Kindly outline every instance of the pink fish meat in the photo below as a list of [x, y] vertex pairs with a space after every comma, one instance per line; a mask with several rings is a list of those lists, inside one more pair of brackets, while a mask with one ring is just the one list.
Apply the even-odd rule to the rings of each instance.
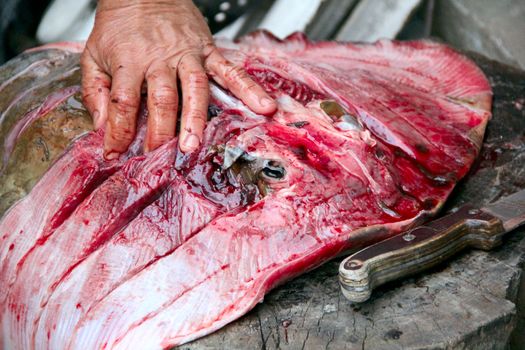
[[[0, 338], [3, 349], [163, 349], [182, 344], [211, 333], [249, 312], [272, 288], [319, 265], [349, 249], [364, 246], [393, 235], [436, 213], [456, 184], [467, 173], [479, 151], [490, 112], [492, 92], [485, 76], [471, 61], [446, 46], [428, 41], [382, 41], [372, 44], [312, 42], [297, 33], [281, 41], [262, 31], [235, 42], [217, 41], [225, 57], [242, 67], [278, 101], [278, 111], [272, 118], [255, 114], [216, 83], [211, 83], [210, 118], [200, 150], [187, 156], [178, 151], [176, 139], [148, 154], [140, 152], [144, 125], [131, 149], [119, 159], [106, 162], [101, 153], [103, 131], [86, 133], [71, 144], [24, 198], [10, 208], [0, 222]], [[78, 90], [78, 78], [72, 81], [66, 73], [77, 67], [79, 45], [58, 44], [24, 53], [30, 62], [0, 82], [0, 90], [13, 103], [1, 112], [10, 123], [0, 119], [0, 126], [7, 129], [1, 156], [6, 163], [21, 132]], [[28, 99], [24, 85], [12, 82], [29, 75], [47, 89], [40, 105], [12, 114], [17, 99]], [[48, 58], [30, 58], [47, 52], [73, 56], [73, 63], [53, 67], [53, 85], [33, 72]], [[143, 122], [148, 112], [143, 108], [139, 117]]]

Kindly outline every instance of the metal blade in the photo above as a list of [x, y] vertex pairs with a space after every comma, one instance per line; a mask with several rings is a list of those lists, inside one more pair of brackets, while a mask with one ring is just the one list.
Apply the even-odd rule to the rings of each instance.
[[501, 199], [482, 208], [482, 210], [487, 212], [497, 217], [502, 220], [504, 228], [508, 232], [516, 228], [525, 222], [525, 189], [508, 196]]

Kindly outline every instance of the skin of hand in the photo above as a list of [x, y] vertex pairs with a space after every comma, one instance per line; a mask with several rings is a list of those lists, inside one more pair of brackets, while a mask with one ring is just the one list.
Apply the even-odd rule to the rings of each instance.
[[209, 77], [230, 91], [256, 113], [271, 115], [276, 109], [276, 104], [259, 85], [252, 80], [243, 69], [226, 60], [215, 46], [209, 29], [202, 15], [190, 0], [153, 1], [141, 0], [101, 0], [98, 4], [94, 28], [88, 39], [81, 60], [83, 101], [94, 120], [95, 130], [105, 126], [104, 155], [107, 159], [114, 159], [127, 150], [136, 133], [136, 121], [141, 99], [141, 89], [144, 83], [147, 87], [147, 103], [148, 111], [147, 130], [144, 146], [145, 151], [152, 151], [175, 136], [179, 98], [178, 87], [179, 81], [182, 94], [182, 112], [179, 145], [182, 152], [191, 152], [198, 148], [201, 142], [206, 121], [209, 98]]

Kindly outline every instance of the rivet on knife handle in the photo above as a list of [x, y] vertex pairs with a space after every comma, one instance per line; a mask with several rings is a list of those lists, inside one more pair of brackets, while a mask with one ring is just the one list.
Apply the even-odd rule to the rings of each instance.
[[363, 302], [370, 298], [372, 290], [376, 287], [390, 281], [405, 277], [432, 267], [450, 257], [468, 246], [488, 250], [499, 244], [505, 231], [501, 220], [488, 213], [470, 206], [464, 206], [457, 211], [432, 222], [424, 226], [421, 226], [368, 247], [351, 255], [342, 262], [339, 269], [339, 279], [344, 296], [352, 302]]

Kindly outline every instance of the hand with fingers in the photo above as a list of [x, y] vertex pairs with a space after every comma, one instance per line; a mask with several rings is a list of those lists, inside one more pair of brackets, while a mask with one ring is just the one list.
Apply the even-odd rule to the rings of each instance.
[[126, 150], [135, 136], [137, 116], [140, 104], [142, 83], [147, 86], [147, 104], [148, 110], [147, 131], [144, 143], [145, 151], [152, 151], [175, 136], [179, 104], [178, 82], [182, 91], [182, 107], [179, 145], [182, 152], [192, 152], [200, 146], [207, 117], [209, 92], [208, 77], [212, 77], [219, 84], [228, 89], [256, 113], [270, 115], [276, 110], [276, 104], [247, 74], [243, 69], [226, 60], [214, 46], [212, 36], [202, 15], [190, 0], [100, 0], [98, 5], [94, 27], [81, 58], [83, 100], [93, 119], [96, 130], [105, 126], [104, 154], [107, 159], [113, 159]]

